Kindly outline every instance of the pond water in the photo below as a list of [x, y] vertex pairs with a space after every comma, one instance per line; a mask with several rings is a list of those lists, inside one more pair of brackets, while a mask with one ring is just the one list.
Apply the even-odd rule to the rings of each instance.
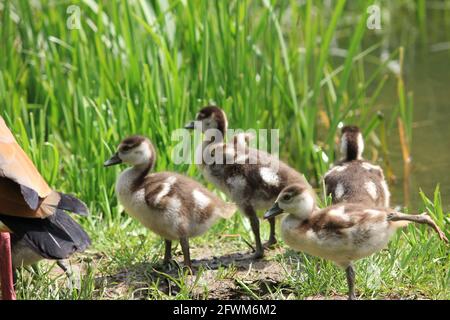
[[[439, 183], [441, 191], [444, 209], [448, 212], [450, 208], [450, 48], [437, 51], [431, 50], [432, 45], [428, 45], [428, 50], [411, 47], [405, 49], [404, 77], [407, 91], [412, 91], [414, 96], [414, 106], [413, 135], [411, 148], [412, 160], [412, 170], [407, 190], [410, 198], [410, 207], [414, 209], [420, 207], [422, 202], [418, 191], [422, 189], [428, 197], [432, 197], [435, 188]], [[397, 181], [390, 184], [392, 195], [392, 205], [404, 205], [405, 197], [403, 166], [403, 161], [398, 134], [389, 137], [389, 145], [390, 159]], [[386, 112], [398, 101], [396, 89], [396, 81], [391, 81], [387, 86], [380, 100], [382, 105]]]

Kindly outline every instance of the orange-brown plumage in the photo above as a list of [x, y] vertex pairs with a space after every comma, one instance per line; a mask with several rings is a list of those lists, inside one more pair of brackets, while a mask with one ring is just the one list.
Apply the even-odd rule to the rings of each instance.
[[[54, 214], [57, 205], [60, 200], [60, 195], [49, 187], [27, 155], [17, 142], [1, 116], [0, 117], [0, 213], [6, 215], [33, 218], [44, 218]], [[31, 206], [26, 200], [23, 194], [22, 188], [26, 188], [37, 194], [38, 198], [36, 207]]]
[[31, 251], [33, 257], [40, 259], [65, 259], [75, 252], [84, 250], [91, 243], [89, 237], [78, 223], [71, 219], [64, 211], [68, 211], [82, 215], [88, 215], [88, 210], [85, 204], [76, 197], [58, 192], [50, 188], [25, 152], [19, 145], [2, 117], [0, 116], [0, 265], [0, 278], [2, 295], [2, 299], [15, 299], [12, 276], [11, 241], [8, 233], [12, 233], [16, 240], [15, 244], [20, 243], [22, 247], [26, 247], [27, 251], [16, 250], [16, 259], [20, 264], [29, 260], [28, 256]]

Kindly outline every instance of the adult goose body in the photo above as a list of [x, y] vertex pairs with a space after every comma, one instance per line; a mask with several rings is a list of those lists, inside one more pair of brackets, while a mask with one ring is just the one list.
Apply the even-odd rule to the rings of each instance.
[[171, 259], [171, 249], [172, 241], [176, 240], [180, 241], [184, 257], [185, 266], [191, 266], [191, 262], [189, 250], [189, 238], [198, 236], [206, 232], [218, 219], [231, 217], [236, 210], [235, 204], [227, 203], [196, 181], [175, 172], [149, 172], [153, 169], [156, 159], [156, 152], [150, 140], [142, 136], [132, 136], [125, 139], [120, 143], [117, 152], [103, 165], [108, 166], [123, 163], [130, 165], [131, 167], [123, 171], [118, 178], [116, 184], [116, 195], [127, 213], [136, 219], [149, 229], [164, 238], [166, 247], [164, 259], [164, 263], [168, 263]]
[[363, 204], [367, 206], [384, 207], [388, 208], [390, 204], [390, 193], [381, 167], [373, 164], [363, 158], [364, 142], [362, 134], [359, 128], [355, 126], [347, 126], [342, 129], [341, 146], [342, 159], [337, 163], [325, 174], [324, 179], [327, 195], [331, 195], [333, 204], [342, 203], [356, 203]]
[[75, 252], [84, 250], [90, 243], [89, 237], [75, 221], [65, 214], [64, 210], [83, 215], [88, 215], [88, 210], [85, 204], [73, 196], [61, 193], [50, 188], [26, 154], [18, 144], [2, 117], [0, 117], [0, 230], [1, 234], [0, 241], [0, 269], [3, 299], [14, 299], [15, 295], [12, 280], [12, 269], [11, 246], [9, 233], [13, 233], [14, 243], [20, 242], [27, 253], [23, 256], [16, 256], [15, 260], [19, 265], [31, 255], [35, 257], [58, 260], [65, 259]]
[[[299, 184], [312, 191], [311, 187], [304, 176], [277, 158], [268, 153], [248, 146], [248, 140], [246, 136], [235, 136], [232, 142], [228, 143], [224, 142], [227, 132], [228, 122], [225, 112], [217, 106], [208, 106], [201, 109], [194, 120], [184, 128], [201, 130], [205, 135], [202, 145], [202, 158], [199, 167], [205, 178], [230, 196], [244, 214], [250, 219], [251, 227], [255, 237], [256, 249], [253, 258], [261, 258], [264, 254], [263, 245], [261, 241], [259, 220], [257, 216], [257, 210], [267, 210], [271, 206], [281, 190], [288, 185], [295, 183]], [[266, 244], [267, 247], [276, 243], [275, 228], [275, 219], [269, 219], [270, 225], [270, 235], [269, 240]], [[204, 155], [214, 156], [218, 152], [222, 152], [221, 163], [205, 161]], [[209, 137], [209, 130], [220, 133]], [[235, 161], [228, 161], [230, 157]]]
[[287, 245], [299, 251], [333, 261], [346, 271], [349, 290], [349, 299], [356, 299], [354, 284], [355, 272], [352, 265], [353, 261], [372, 255], [386, 247], [391, 237], [397, 229], [405, 226], [411, 222], [429, 225], [437, 232], [441, 240], [448, 241], [445, 235], [431, 218], [426, 214], [414, 215], [406, 214], [386, 208], [368, 207], [361, 204], [340, 204], [322, 209], [317, 209], [314, 196], [310, 191], [299, 185], [292, 185], [285, 188], [281, 193], [271, 209], [266, 212], [265, 218], [269, 218], [285, 212], [289, 213], [283, 220], [281, 228], [283, 238]]

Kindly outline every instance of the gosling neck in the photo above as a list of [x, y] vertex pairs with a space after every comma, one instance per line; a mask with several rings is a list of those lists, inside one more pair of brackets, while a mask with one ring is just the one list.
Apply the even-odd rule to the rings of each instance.
[[201, 151], [202, 153], [202, 164], [204, 164], [203, 153], [203, 152], [211, 146], [218, 144], [224, 143], [226, 138], [226, 134], [227, 130], [225, 125], [220, 123], [219, 123], [217, 128], [209, 130], [206, 131], [203, 138]]
[[309, 220], [314, 211], [318, 210], [318, 209], [315, 197], [313, 195], [309, 195], [311, 196], [306, 197], [302, 202], [297, 205], [295, 209], [295, 213], [291, 213], [291, 216], [294, 216], [296, 220], [305, 221]]
[[355, 133], [346, 133], [343, 138], [341, 145], [341, 152], [343, 156], [343, 161], [347, 162], [357, 160], [362, 160], [362, 155], [364, 148], [364, 144], [363, 139], [361, 133], [353, 134]]
[[148, 173], [153, 170], [155, 163], [155, 159], [154, 152], [152, 152], [152, 154], [148, 162], [141, 164], [133, 166], [131, 170], [136, 174], [136, 177], [134, 178], [132, 186], [133, 190], [137, 190], [140, 189], [143, 184]]
[[206, 130], [204, 137], [204, 141], [209, 143], [210, 144], [215, 144], [224, 142], [226, 140], [227, 128], [225, 124], [220, 122], [219, 122], [217, 128]]

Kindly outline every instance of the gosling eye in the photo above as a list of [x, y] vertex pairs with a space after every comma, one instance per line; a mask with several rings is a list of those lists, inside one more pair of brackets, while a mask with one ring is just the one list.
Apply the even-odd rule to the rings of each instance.
[[199, 112], [196, 116], [196, 119], [199, 120], [199, 121], [204, 119], [205, 117], [205, 115], [204, 114], [200, 112], [200, 114]]
[[289, 202], [292, 198], [291, 194], [285, 194], [284, 196], [283, 194], [282, 200], [285, 202]]
[[125, 146], [123, 147], [119, 150], [119, 153], [123, 153], [124, 154], [128, 153], [131, 149], [130, 147]]

